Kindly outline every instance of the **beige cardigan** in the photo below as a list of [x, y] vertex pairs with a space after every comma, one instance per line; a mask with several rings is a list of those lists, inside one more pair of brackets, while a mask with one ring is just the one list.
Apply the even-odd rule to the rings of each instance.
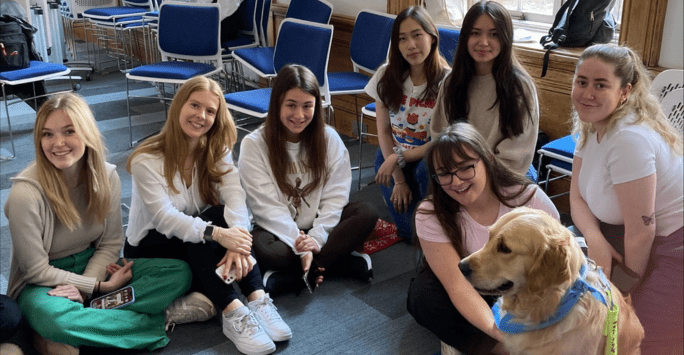
[[[123, 244], [123, 231], [121, 218], [120, 199], [121, 190], [119, 177], [113, 164], [106, 165], [111, 190], [110, 211], [104, 222], [104, 232], [91, 244], [96, 250], [82, 275], [75, 274], [49, 265], [48, 253], [51, 247], [54, 230], [55, 216], [50, 203], [37, 180], [35, 162], [11, 180], [13, 183], [4, 210], [8, 219], [12, 241], [12, 258], [7, 295], [15, 300], [27, 284], [51, 287], [64, 284], [72, 284], [85, 294], [92, 294], [96, 281], [107, 279], [106, 265], [118, 261]], [[72, 238], [82, 238], [87, 237], [76, 234]]]

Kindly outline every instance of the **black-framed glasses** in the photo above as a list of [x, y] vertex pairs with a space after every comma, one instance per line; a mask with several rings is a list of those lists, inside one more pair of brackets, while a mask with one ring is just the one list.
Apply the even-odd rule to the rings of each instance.
[[474, 163], [463, 167], [451, 172], [440, 173], [432, 175], [436, 182], [437, 182], [441, 185], [450, 185], [453, 181], [453, 176], [456, 175], [459, 179], [464, 181], [469, 180], [475, 177], [476, 173], [475, 168], [481, 159], [479, 157]]

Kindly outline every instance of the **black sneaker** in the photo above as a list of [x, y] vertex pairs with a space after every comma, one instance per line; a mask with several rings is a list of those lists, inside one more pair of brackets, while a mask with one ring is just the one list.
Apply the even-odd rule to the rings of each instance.
[[370, 281], [373, 277], [372, 263], [371, 259], [369, 255], [364, 253], [359, 253], [353, 250], [350, 256], [350, 260], [349, 265], [351, 276], [355, 277], [363, 281]]
[[295, 293], [298, 295], [305, 286], [303, 279], [296, 277], [290, 273], [271, 270], [264, 273], [263, 278], [264, 291], [273, 297], [288, 293]]

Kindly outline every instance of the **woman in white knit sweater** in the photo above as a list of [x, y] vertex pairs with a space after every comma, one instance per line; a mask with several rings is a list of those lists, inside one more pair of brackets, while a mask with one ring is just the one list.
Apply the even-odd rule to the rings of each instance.
[[349, 201], [351, 170], [348, 152], [336, 131], [324, 123], [318, 81], [310, 70], [300, 65], [288, 65], [281, 69], [274, 84], [267, 119], [261, 127], [243, 139], [241, 145], [239, 163], [240, 177], [257, 225], [252, 232], [254, 238], [253, 245], [260, 268], [267, 271], [263, 280], [267, 291], [276, 293], [299, 290], [304, 284], [300, 277], [309, 270], [311, 283], [323, 281], [319, 274], [326, 268], [330, 272], [343, 269], [356, 272], [355, 276], [367, 280], [373, 275], [368, 255], [351, 252], [360, 247], [377, 222], [377, 213], [369, 204]]
[[[206, 312], [198, 312], [198, 317], [179, 317], [173, 320], [178, 324], [211, 318], [216, 312], [214, 306], [222, 311], [223, 332], [241, 352], [248, 354], [267, 354], [276, 350], [274, 342], [291, 339], [292, 331], [283, 321], [265, 292], [259, 267], [250, 262], [252, 238], [244, 191], [240, 184], [237, 168], [233, 165], [231, 149], [237, 138], [236, 127], [228, 111], [219, 83], [201, 76], [188, 80], [177, 92], [171, 104], [166, 122], [161, 132], [142, 143], [130, 156], [127, 166], [133, 177], [132, 200], [125, 252], [126, 256], [174, 258], [187, 261], [192, 269], [194, 293], [190, 295], [190, 302]], [[232, 268], [235, 272], [237, 286], [249, 303], [244, 305], [234, 284], [224, 282]], [[219, 278], [214, 271], [218, 266], [225, 266]]]
[[[17, 301], [25, 318], [36, 332], [35, 345], [40, 354], [78, 353], [78, 346], [157, 349], [170, 342], [164, 331], [165, 309], [173, 300], [188, 289], [190, 273], [187, 263], [175, 260], [138, 259], [117, 264], [123, 243], [123, 233], [120, 205], [120, 181], [114, 166], [105, 162], [105, 149], [92, 113], [83, 99], [73, 94], [65, 94], [51, 98], [38, 111], [34, 128], [36, 161], [15, 177], [4, 210], [8, 217], [13, 249], [8, 294]], [[86, 308], [86, 301], [94, 295], [115, 291], [126, 285], [132, 285], [137, 301], [120, 309], [109, 310]]]

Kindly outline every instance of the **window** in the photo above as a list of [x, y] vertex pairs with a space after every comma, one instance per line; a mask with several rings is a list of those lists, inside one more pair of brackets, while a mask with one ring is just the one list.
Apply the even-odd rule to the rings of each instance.
[[[508, 9], [514, 19], [541, 23], [549, 26], [554, 22], [555, 15], [565, 1], [559, 0], [495, 0], [503, 5]], [[618, 29], [621, 22], [623, 3], [624, 0], [614, 0], [612, 9], [612, 13], [618, 24]], [[447, 2], [452, 2], [456, 3], [461, 2], [465, 3], [467, 9], [478, 0], [447, 0]]]

